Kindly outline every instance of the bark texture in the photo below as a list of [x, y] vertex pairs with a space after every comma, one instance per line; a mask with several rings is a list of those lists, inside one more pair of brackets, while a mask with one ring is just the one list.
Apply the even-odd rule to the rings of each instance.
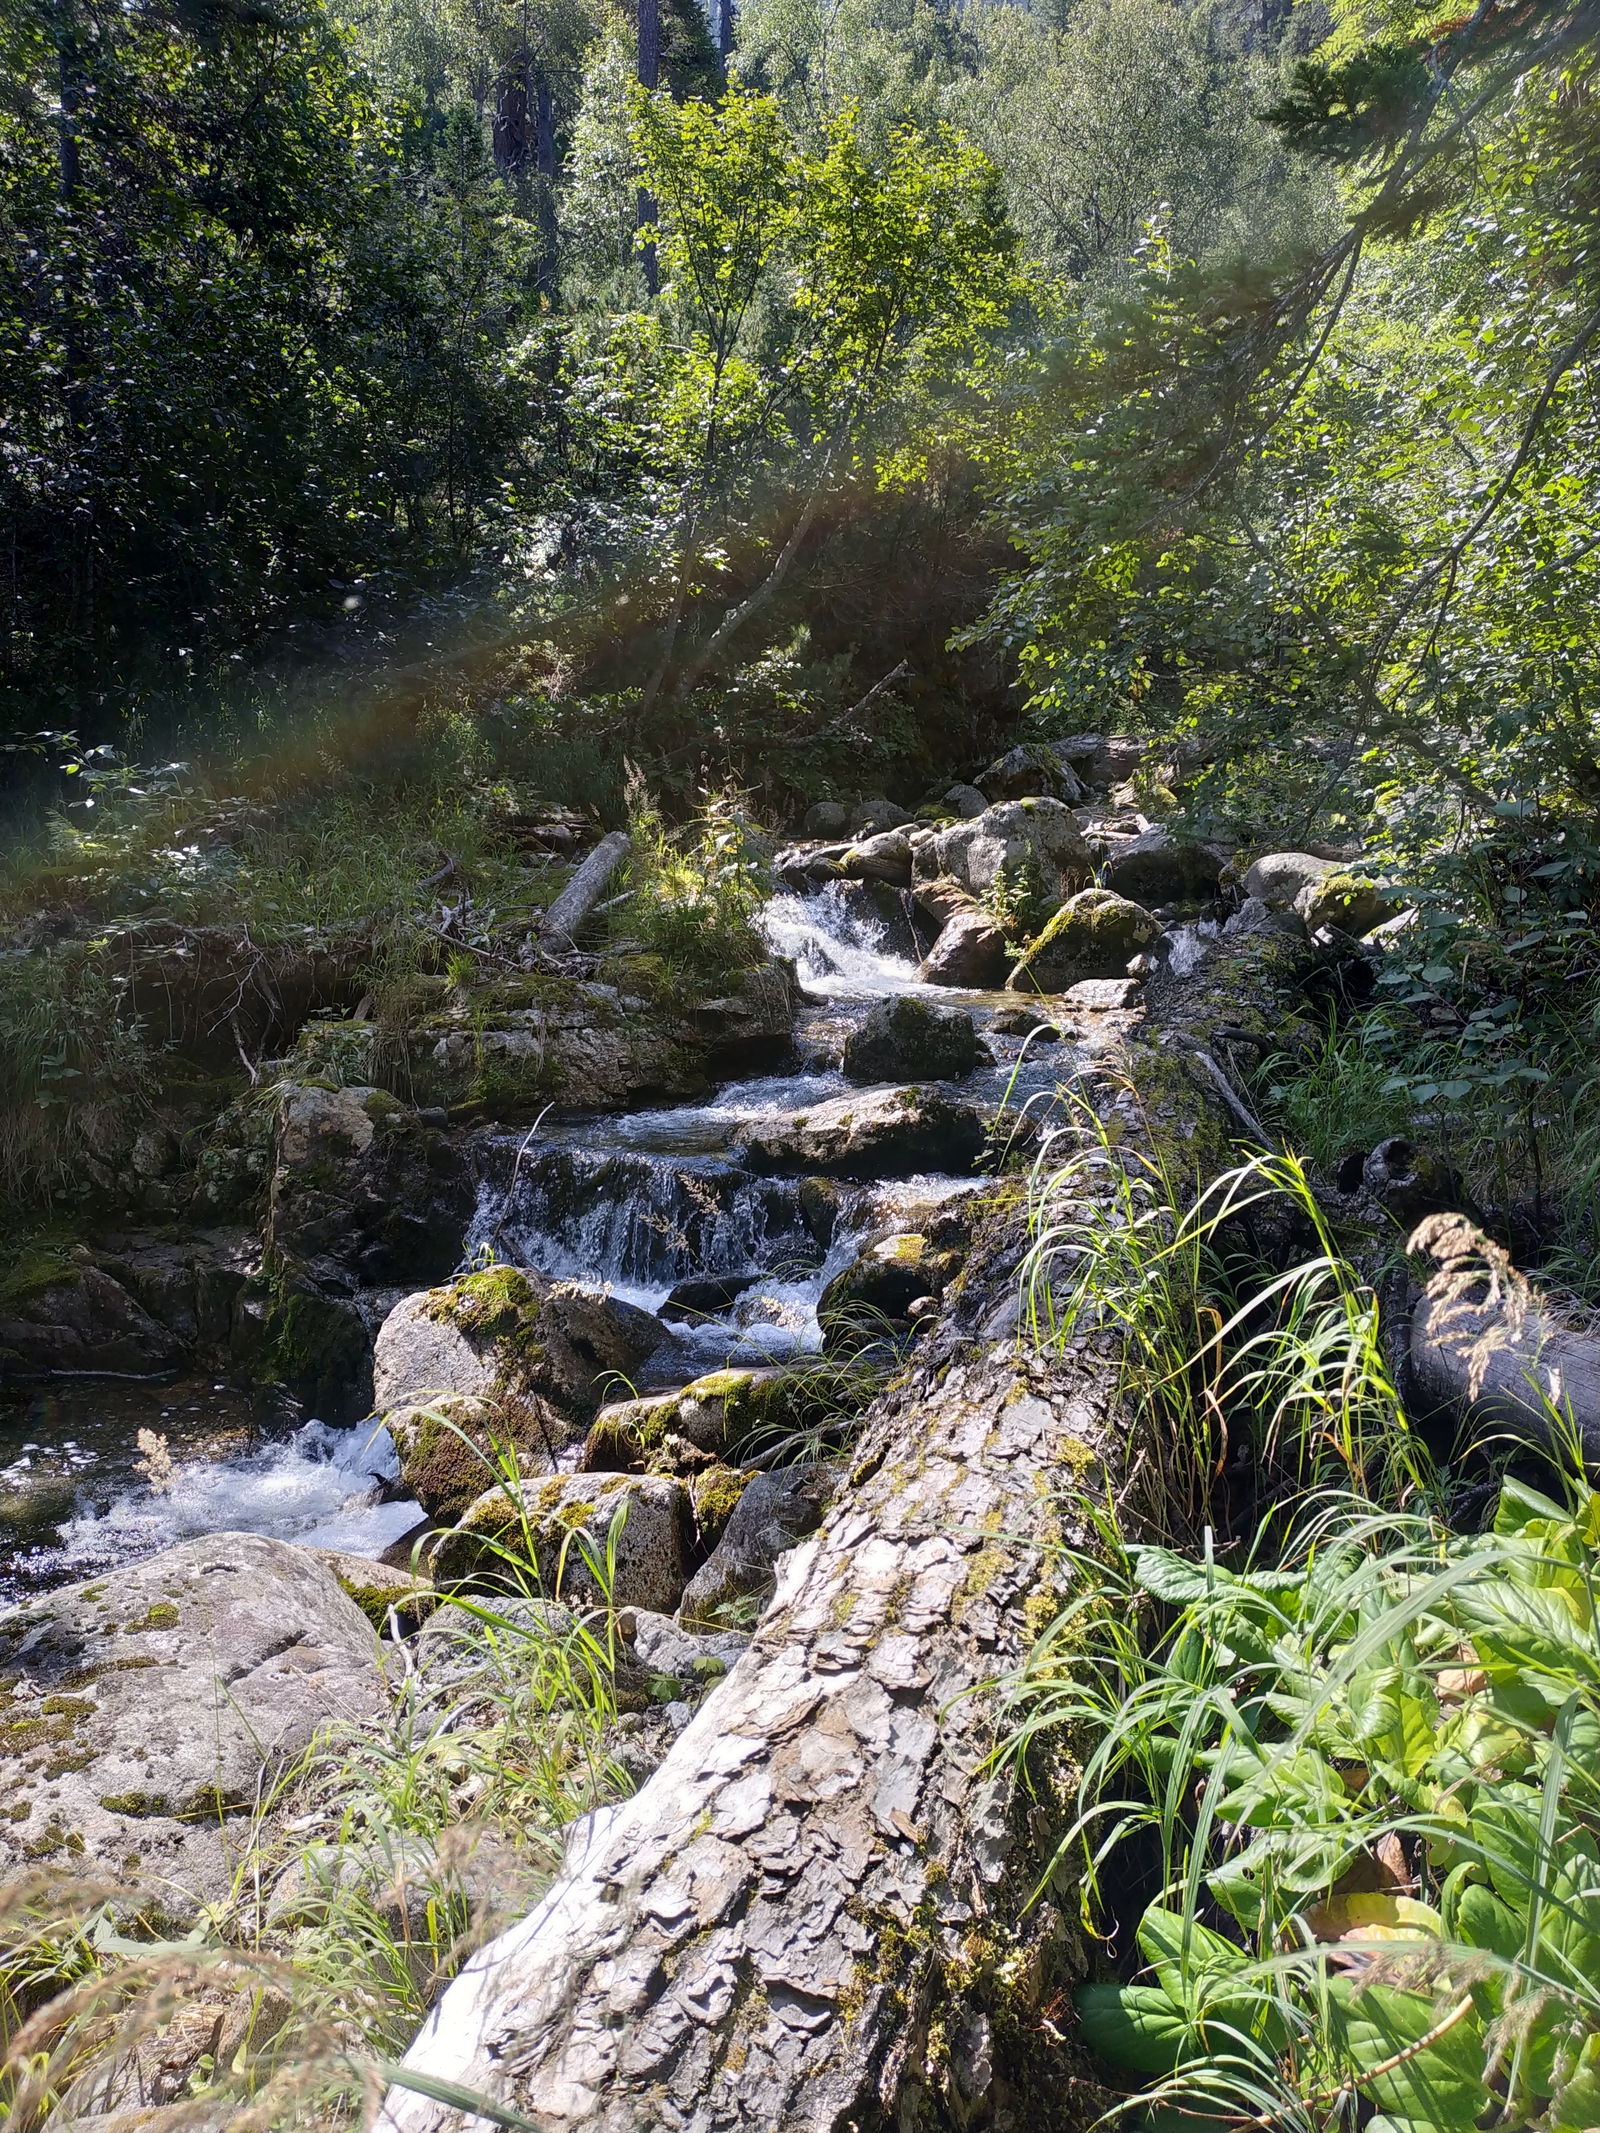
[[[638, 1796], [575, 1831], [564, 1875], [536, 1911], [471, 1960], [407, 2055], [408, 2070], [472, 2088], [560, 2132], [868, 2133], [868, 2128], [1007, 2127], [1030, 2133], [1085, 2124], [1105, 2099], [1059, 2042], [1050, 2003], [1085, 1967], [1084, 1949], [1054, 1904], [1027, 1905], [1048, 1857], [1050, 1834], [987, 1766], [995, 1710], [986, 1685], [1020, 1657], [1054, 1611], [1050, 1549], [1073, 1485], [1097, 1486], [1123, 1459], [1132, 1419], [1117, 1413], [1115, 1358], [1091, 1342], [1048, 1360], [1020, 1350], [1016, 1270], [1027, 1242], [1020, 1191], [1004, 1186], [947, 1322], [875, 1409], [823, 1529], [782, 1561], [777, 1594], [751, 1647]], [[1216, 1024], [1269, 1026], [1275, 970], [1256, 958], [1213, 965], [1153, 1014], [1103, 1017], [1090, 1042], [1140, 1093], [1103, 1078], [1099, 1103], [1122, 1110], [1131, 1141], [1150, 1128], [1202, 1176], [1227, 1160], [1226, 1116], [1213, 1080], [1185, 1055], [1184, 1029], [1214, 1049]], [[396, 2086], [379, 2117], [384, 2133], [476, 2133], [485, 2121]]]

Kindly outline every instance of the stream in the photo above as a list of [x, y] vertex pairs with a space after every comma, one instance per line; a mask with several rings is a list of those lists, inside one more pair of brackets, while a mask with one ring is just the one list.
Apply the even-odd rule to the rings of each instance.
[[[703, 1102], [547, 1120], [530, 1146], [522, 1132], [491, 1128], [474, 1138], [480, 1192], [463, 1263], [494, 1257], [601, 1288], [657, 1312], [681, 1282], [719, 1277], [727, 1287], [688, 1324], [674, 1320], [640, 1390], [668, 1389], [726, 1365], [765, 1365], [821, 1348], [816, 1306], [828, 1281], [852, 1261], [864, 1237], [886, 1228], [912, 1229], [937, 1206], [977, 1188], [972, 1177], [935, 1174], [844, 1187], [828, 1247], [818, 1246], [801, 1212], [799, 1178], [751, 1174], [729, 1150], [730, 1135], [752, 1116], [799, 1112], [852, 1088], [837, 1066], [846, 1033], [879, 999], [913, 990], [971, 1009], [994, 1059], [959, 1085], [963, 1097], [993, 1106], [1050, 1098], [1072, 1055], [1070, 1046], [1024, 1043], [986, 1027], [1000, 998], [918, 986], [910, 937], [842, 883], [810, 895], [780, 894], [765, 907], [764, 929], [775, 953], [793, 959], [806, 998], [795, 1025], [796, 1071], [726, 1082]], [[419, 1507], [397, 1494], [394, 1446], [376, 1420], [339, 1430], [312, 1419], [284, 1437], [252, 1434], [248, 1393], [209, 1377], [163, 1383], [78, 1378], [12, 1390], [0, 1407], [0, 1599], [80, 1579], [210, 1530], [244, 1530], [376, 1556], [419, 1521]], [[140, 1432], [166, 1438], [166, 1462], [140, 1451]]]

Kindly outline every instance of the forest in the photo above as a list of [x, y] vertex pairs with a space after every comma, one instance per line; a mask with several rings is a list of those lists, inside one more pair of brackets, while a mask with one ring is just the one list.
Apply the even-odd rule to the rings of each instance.
[[1486, 0], [1450, 16], [1399, 0], [5, 0], [0, 38], [0, 2100], [16, 2133], [691, 2131], [864, 2133], [1583, 2133], [1600, 2125], [1600, 21], [1594, 0]]

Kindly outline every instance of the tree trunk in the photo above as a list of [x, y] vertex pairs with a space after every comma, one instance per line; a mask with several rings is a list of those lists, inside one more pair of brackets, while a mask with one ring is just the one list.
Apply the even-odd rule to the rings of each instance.
[[[1087, 1964], [1079, 1932], [1052, 1902], [1029, 1903], [1048, 1866], [1052, 1831], [987, 1764], [996, 1716], [990, 1681], [1019, 1660], [1057, 1606], [1052, 1567], [1074, 1489], [1098, 1490], [1126, 1464], [1133, 1419], [1119, 1410], [1115, 1357], [1088, 1340], [1053, 1358], [1027, 1353], [1019, 1341], [1017, 1268], [1027, 1240], [1017, 1198], [1004, 1186], [951, 1312], [903, 1381], [878, 1400], [822, 1532], [783, 1560], [776, 1595], [750, 1647], [636, 1797], [578, 1826], [561, 1879], [531, 1915], [470, 1959], [405, 2058], [408, 2071], [470, 2088], [563, 2133], [839, 2132], [918, 2127], [1078, 2127], [1106, 2101], [1061, 2043], [1059, 1996]], [[1204, 1180], [1229, 1161], [1228, 1122], [1214, 1083], [1183, 1050], [1224, 1023], [1276, 1034], [1276, 985], [1294, 966], [1279, 944], [1218, 955], [1190, 980], [1170, 982], [1160, 1013], [1097, 1017], [1098, 1103], [1123, 1118], [1125, 1147], [1155, 1131], [1176, 1171]], [[384, 2133], [476, 2133], [486, 2122], [396, 2085], [378, 2119]]]
[[536, 285], [541, 295], [553, 304], [558, 293], [559, 241], [555, 202], [555, 145], [552, 90], [545, 69], [541, 66], [536, 75], [536, 150], [538, 181], [537, 214], [541, 240], [541, 255], [536, 277]]
[[[639, 0], [637, 59], [638, 80], [646, 90], [653, 91], [658, 87], [660, 63], [660, 0]], [[659, 292], [659, 275], [655, 244], [649, 243], [642, 248], [641, 255], [646, 286], [652, 296]], [[640, 228], [655, 223], [657, 210], [655, 201], [648, 191], [641, 187], [637, 197], [636, 227]]]
[[630, 851], [631, 841], [627, 832], [615, 831], [607, 834], [584, 860], [546, 911], [540, 926], [541, 938], [559, 951], [568, 946], [583, 922], [600, 900], [609, 879]]

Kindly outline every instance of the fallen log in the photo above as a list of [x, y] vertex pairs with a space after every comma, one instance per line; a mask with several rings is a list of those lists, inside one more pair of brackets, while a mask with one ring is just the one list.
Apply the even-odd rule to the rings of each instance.
[[540, 925], [541, 939], [557, 950], [572, 945], [578, 929], [599, 902], [613, 873], [630, 851], [632, 842], [627, 832], [613, 831], [602, 838], [591, 853], [585, 858], [546, 911]]
[[[749, 1650], [706, 1702], [641, 1792], [576, 1831], [561, 1878], [534, 1912], [468, 1961], [406, 2056], [405, 2070], [426, 2082], [460, 2084], [553, 2132], [831, 2133], [927, 2123], [1043, 2129], [1080, 2125], [1107, 2100], [1045, 2011], [1088, 1961], [1078, 1930], [1053, 1902], [1028, 1902], [1048, 1867], [1051, 1838], [989, 1764], [996, 1709], [987, 1684], [1021, 1657], [1056, 1608], [1052, 1546], [1064, 1537], [1064, 1497], [1122, 1471], [1134, 1420], [1120, 1411], [1115, 1358], [1094, 1341], [1047, 1356], [1028, 1352], [1019, 1335], [1018, 1265], [1027, 1241], [1021, 1194], [1004, 1184], [948, 1319], [875, 1408], [822, 1531], [783, 1559], [778, 1589]], [[1152, 1009], [1095, 1018], [1096, 1102], [1121, 1114], [1126, 1146], [1155, 1134], [1174, 1168], [1207, 1179], [1230, 1161], [1229, 1120], [1214, 1082], [1174, 1038], [1207, 1044], [1217, 1024], [1261, 1023], [1288, 959], [1257, 949], [1218, 958]], [[479, 2133], [489, 2121], [395, 2085], [378, 2118], [384, 2133]]]

